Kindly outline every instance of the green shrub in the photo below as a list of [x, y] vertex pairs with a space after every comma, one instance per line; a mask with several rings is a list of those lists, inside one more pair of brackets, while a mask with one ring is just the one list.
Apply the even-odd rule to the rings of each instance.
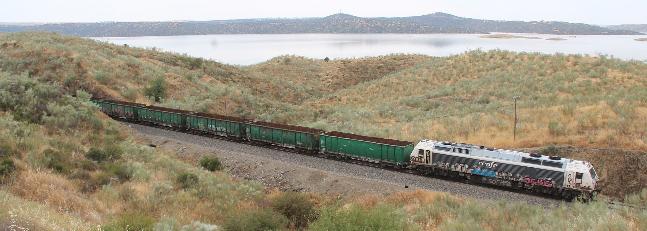
[[110, 223], [102, 227], [102, 230], [107, 231], [146, 231], [153, 230], [155, 223], [154, 219], [141, 213], [132, 213], [128, 214], [125, 214], [118, 217]]
[[149, 87], [145, 89], [145, 90], [144, 94], [149, 97], [153, 98], [155, 102], [160, 102], [166, 95], [166, 90], [167, 88], [166, 83], [163, 77], [161, 77], [152, 81]]
[[16, 169], [16, 167], [12, 159], [5, 159], [0, 162], [0, 177], [8, 176], [9, 175], [13, 173]]
[[93, 171], [98, 169], [98, 167], [97, 163], [94, 162], [89, 160], [79, 160], [78, 163], [78, 165], [81, 169], [89, 171]]
[[105, 171], [110, 174], [118, 178], [121, 182], [128, 181], [132, 178], [133, 174], [133, 169], [123, 163], [107, 163], [103, 165]]
[[96, 70], [94, 73], [94, 78], [100, 83], [106, 85], [110, 84], [111, 80], [111, 76], [108, 75], [108, 73], [102, 70]]
[[191, 188], [197, 186], [199, 179], [195, 174], [189, 173], [182, 173], [177, 176], [176, 181], [177, 184], [180, 188], [185, 189]]
[[279, 230], [284, 230], [288, 222], [285, 217], [269, 209], [262, 209], [260, 210], [251, 210], [244, 211], [231, 217], [227, 220], [223, 226], [223, 229], [229, 231], [256, 231]]
[[406, 218], [404, 213], [389, 205], [379, 205], [373, 208], [365, 209], [357, 206], [353, 206], [349, 208], [332, 208], [324, 209], [320, 217], [315, 222], [310, 225], [310, 230], [356, 230], [360, 231], [367, 230], [406, 230], [407, 226]]
[[288, 192], [283, 194], [277, 198], [272, 202], [272, 207], [274, 210], [288, 218], [290, 225], [298, 229], [304, 228], [312, 221], [316, 219], [318, 215], [316, 210], [315, 205], [306, 195], [302, 193], [292, 192]]
[[221, 163], [217, 157], [208, 157], [204, 156], [200, 161], [200, 166], [201, 166], [206, 169], [213, 172], [213, 171], [222, 170], [223, 168]]
[[136, 89], [129, 88], [122, 91], [122, 95], [129, 101], [136, 101], [138, 92], [137, 91]]
[[5, 157], [11, 156], [15, 151], [11, 142], [4, 140], [4, 138], [2, 139], [0, 139], [0, 158]]
[[86, 158], [99, 162], [108, 161], [113, 161], [118, 159], [121, 157], [122, 151], [118, 146], [114, 145], [110, 145], [104, 149], [94, 148], [94, 147], [89, 150], [86, 154]]
[[625, 199], [625, 202], [629, 204], [635, 205], [641, 207], [645, 207], [643, 206], [647, 205], [647, 188], [645, 188], [640, 191], [633, 194], [627, 195]]
[[103, 172], [101, 172], [97, 174], [84, 181], [84, 185], [83, 183], [82, 186], [81, 190], [84, 192], [93, 192], [100, 187], [104, 185], [106, 185], [110, 183], [112, 175], [109, 173]]
[[46, 149], [42, 154], [42, 160], [45, 167], [49, 168], [59, 173], [68, 173], [72, 168], [71, 163], [70, 165], [69, 161], [64, 154], [58, 151], [51, 149]]

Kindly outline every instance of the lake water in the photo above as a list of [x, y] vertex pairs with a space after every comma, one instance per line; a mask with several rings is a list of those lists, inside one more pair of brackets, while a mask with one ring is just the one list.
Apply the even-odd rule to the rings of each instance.
[[[540, 35], [532, 34], [522, 36], [540, 37], [540, 39], [515, 38], [511, 39], [481, 38], [482, 35], [472, 34], [269, 34], [246, 34], [244, 35], [201, 35], [179, 36], [115, 37], [94, 38], [98, 40], [138, 47], [150, 48], [154, 47], [166, 51], [185, 53], [191, 56], [201, 57], [229, 64], [246, 65], [262, 62], [277, 56], [289, 54], [322, 59], [326, 57], [335, 58], [346, 58], [385, 55], [395, 53], [422, 54], [434, 56], [445, 56], [462, 53], [466, 51], [478, 49], [487, 50], [495, 49], [532, 52], [601, 55], [607, 55], [623, 59], [647, 60], [647, 42], [640, 42], [633, 39], [647, 36], [621, 36], [609, 35], [585, 36], [581, 35], [573, 36]], [[547, 38], [561, 38], [566, 40], [554, 41]]]

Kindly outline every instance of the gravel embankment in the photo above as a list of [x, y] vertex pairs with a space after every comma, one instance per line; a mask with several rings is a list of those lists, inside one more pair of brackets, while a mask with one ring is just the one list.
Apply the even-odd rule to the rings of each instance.
[[[159, 142], [161, 140], [177, 142], [181, 144], [194, 145], [211, 150], [224, 156], [225, 164], [236, 165], [241, 161], [259, 165], [270, 162], [277, 163], [272, 168], [279, 168], [278, 174], [283, 175], [299, 168], [303, 168], [323, 171], [327, 174], [344, 179], [353, 178], [352, 187], [362, 188], [364, 193], [366, 188], [370, 186], [370, 191], [379, 193], [383, 187], [389, 191], [399, 188], [403, 190], [409, 190], [418, 188], [432, 191], [445, 192], [459, 196], [468, 197], [484, 200], [499, 200], [521, 202], [546, 206], [554, 206], [563, 203], [562, 201], [538, 196], [473, 185], [445, 180], [420, 176], [353, 164], [266, 148], [177, 132], [134, 124], [125, 124], [130, 127], [140, 135]], [[246, 169], [229, 169], [233, 174], [249, 179], [262, 180], [269, 177], [277, 178], [275, 176], [250, 176], [250, 173], [245, 173]], [[247, 166], [251, 172], [259, 166]], [[300, 180], [309, 181], [312, 176], [304, 177]], [[326, 187], [326, 184], [320, 184], [312, 187]], [[277, 174], [277, 170], [268, 174]], [[252, 174], [259, 174], [258, 170]], [[260, 174], [265, 174], [262, 170]], [[303, 188], [308, 191], [307, 187]]]

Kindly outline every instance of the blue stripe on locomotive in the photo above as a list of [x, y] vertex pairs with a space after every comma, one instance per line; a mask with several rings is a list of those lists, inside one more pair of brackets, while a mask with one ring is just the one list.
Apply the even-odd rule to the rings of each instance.
[[563, 186], [564, 172], [546, 169], [536, 168], [520, 165], [481, 160], [479, 159], [461, 157], [457, 156], [438, 153], [432, 153], [432, 165], [441, 168], [478, 175], [486, 177], [495, 177], [510, 180], [521, 181], [525, 177], [530, 177], [536, 179], [551, 179], [557, 187]]

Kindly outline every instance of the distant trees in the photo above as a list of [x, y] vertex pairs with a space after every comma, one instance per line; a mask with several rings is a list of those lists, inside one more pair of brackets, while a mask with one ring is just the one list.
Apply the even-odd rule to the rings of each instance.
[[150, 85], [146, 88], [144, 94], [148, 97], [153, 98], [155, 102], [159, 102], [166, 96], [166, 92], [167, 88], [166, 83], [163, 77], [161, 77], [152, 81]]

